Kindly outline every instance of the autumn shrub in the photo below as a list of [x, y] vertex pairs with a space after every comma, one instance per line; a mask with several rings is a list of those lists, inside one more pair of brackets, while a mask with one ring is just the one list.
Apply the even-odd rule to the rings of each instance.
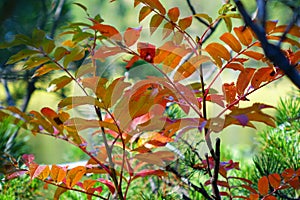
[[[56, 108], [45, 107], [38, 111], [23, 112], [14, 106], [0, 110], [1, 119], [11, 116], [14, 123], [23, 122], [21, 127], [35, 135], [41, 134], [61, 140], [76, 147], [89, 157], [87, 163], [75, 166], [43, 165], [35, 162], [34, 155], [26, 154], [21, 157], [25, 166], [5, 175], [7, 180], [26, 174], [32, 179], [39, 179], [45, 183], [44, 189], [53, 184], [57, 188], [54, 194], [54, 199], [58, 199], [64, 192], [73, 191], [85, 194], [88, 199], [96, 198], [105, 199], [155, 198], [170, 199], [220, 199], [224, 197], [231, 199], [245, 198], [256, 199], [274, 199], [279, 190], [299, 190], [299, 166], [284, 166], [281, 172], [274, 172], [260, 175], [257, 183], [232, 173], [240, 169], [239, 162], [221, 158], [221, 139], [212, 140], [212, 135], [221, 134], [224, 129], [233, 125], [255, 128], [255, 123], [259, 122], [272, 127], [276, 127], [275, 119], [264, 110], [275, 108], [260, 102], [251, 102], [249, 95], [285, 76], [286, 75], [299, 88], [299, 42], [293, 38], [299, 37], [299, 27], [293, 24], [280, 25], [275, 21], [267, 21], [263, 18], [251, 19], [239, 0], [235, 4], [225, 3], [219, 10], [219, 16], [214, 19], [204, 13], [195, 13], [191, 16], [182, 16], [178, 7], [167, 8], [158, 0], [134, 0], [134, 6], [139, 15], [139, 22], [151, 17], [148, 30], [142, 27], [128, 28], [123, 32], [105, 22], [99, 15], [92, 18], [84, 4], [74, 3], [85, 11], [90, 23], [72, 23], [60, 35], [63, 40], [49, 38], [44, 31], [37, 29], [33, 31], [32, 36], [16, 35], [13, 42], [2, 44], [2, 49], [22, 44], [27, 47], [11, 57], [6, 64], [22, 64], [25, 70], [34, 70], [33, 78], [48, 75], [56, 71], [49, 82], [48, 92], [57, 92], [62, 89], [72, 86], [73, 94], [61, 99]], [[153, 68], [160, 76], [147, 76], [135, 81], [129, 78], [132, 70], [139, 70]], [[217, 41], [207, 42], [211, 35], [221, 22], [226, 22], [227, 32], [222, 33]], [[122, 56], [124, 76], [107, 76], [117, 64], [116, 56]], [[191, 35], [188, 30], [196, 18], [207, 27], [198, 35]], [[234, 72], [237, 76], [231, 76], [232, 80], [220, 83], [220, 77], [224, 71]], [[156, 37], [157, 43], [150, 43], [151, 36], [145, 39], [140, 36], [146, 31]], [[233, 27], [232, 20], [239, 20], [244, 19], [245, 25]], [[248, 65], [251, 60], [263, 67], [253, 67]], [[90, 142], [82, 133], [87, 133], [93, 138]], [[244, 101], [250, 101], [250, 106], [242, 107]], [[208, 150], [204, 152], [198, 151], [204, 147]], [[206, 73], [205, 66], [212, 69]], [[81, 64], [74, 67], [74, 61]]]

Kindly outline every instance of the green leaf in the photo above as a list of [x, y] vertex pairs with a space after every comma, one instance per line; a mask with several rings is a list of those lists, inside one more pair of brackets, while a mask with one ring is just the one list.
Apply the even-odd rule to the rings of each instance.
[[71, 96], [73, 97], [68, 97], [60, 101], [60, 103], [58, 105], [59, 108], [62, 108], [67, 107], [69, 109], [82, 105], [91, 105], [96, 106], [101, 108], [105, 108], [104, 107], [103, 103], [99, 102], [100, 101], [95, 98], [90, 96]]
[[25, 62], [24, 67], [24, 69], [28, 70], [34, 68], [43, 64], [51, 60], [47, 57], [43, 57], [33, 56], [35, 57], [31, 57]]
[[51, 81], [48, 88], [47, 89], [48, 92], [54, 92], [64, 87], [72, 81], [72, 78], [69, 77], [64, 75], [64, 76], [57, 78]]
[[212, 18], [207, 14], [203, 13], [199, 13], [194, 15], [196, 17], [202, 18], [206, 20], [210, 23], [212, 23]]
[[63, 65], [66, 69], [67, 68], [70, 62], [77, 61], [81, 59], [85, 56], [85, 52], [83, 48], [77, 47], [73, 49], [72, 49], [70, 53], [71, 54], [66, 55], [64, 60]]
[[16, 54], [10, 57], [8, 61], [7, 60], [6, 64], [12, 64], [17, 62], [23, 59], [35, 54], [39, 54], [41, 52], [34, 50], [28, 49], [24, 49], [20, 51]]
[[46, 34], [45, 31], [43, 31], [39, 29], [34, 29], [32, 33], [32, 41], [35, 47], [38, 48], [39, 48], [39, 47], [42, 43], [44, 40]]
[[53, 40], [47, 39], [45, 39], [42, 44], [42, 47], [46, 54], [50, 54], [53, 50], [55, 48], [55, 44]]
[[61, 60], [64, 56], [70, 53], [66, 48], [62, 47], [58, 47], [58, 49], [57, 47], [54, 53], [54, 57], [56, 61], [57, 61]]

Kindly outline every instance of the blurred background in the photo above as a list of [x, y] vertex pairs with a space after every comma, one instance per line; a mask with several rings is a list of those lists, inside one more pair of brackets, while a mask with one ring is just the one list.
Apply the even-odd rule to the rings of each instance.
[[[12, 40], [16, 34], [20, 34], [31, 35], [33, 29], [38, 28], [46, 31], [49, 38], [56, 38], [63, 31], [63, 27], [72, 22], [89, 22], [85, 13], [80, 7], [73, 4], [75, 2], [81, 3], [87, 7], [89, 13], [93, 17], [99, 14], [104, 20], [106, 24], [111, 24], [116, 27], [121, 32], [125, 31], [127, 27], [136, 27], [143, 26], [144, 30], [148, 27], [150, 16], [140, 24], [138, 22], [138, 8], [133, 8], [133, 0], [118, 0], [111, 2], [108, 0], [79, 0], [75, 1], [67, 0], [2, 0], [0, 3], [0, 42], [8, 42]], [[65, 89], [57, 93], [50, 93], [46, 92], [48, 76], [32, 79], [33, 72], [22, 70], [22, 66], [16, 65], [4, 65], [10, 56], [18, 52], [23, 47], [13, 47], [15, 48], [0, 49], [0, 107], [15, 106], [24, 111], [38, 110], [46, 106], [55, 109], [60, 99], [69, 94], [75, 91], [72, 87], [69, 91]], [[46, 164], [51, 163], [62, 163], [73, 161], [77, 154], [75, 150], [65, 143], [45, 136], [32, 136], [31, 133], [19, 131], [18, 137], [25, 137], [28, 145], [27, 153], [34, 153], [38, 162]], [[222, 144], [233, 149], [245, 151], [245, 155], [249, 156], [255, 147], [255, 140], [256, 132], [265, 129], [263, 125], [257, 124], [259, 128], [256, 130], [248, 128], [234, 127], [227, 128], [216, 136], [222, 137]], [[260, 102], [271, 105], [276, 106], [280, 99], [290, 93], [295, 89], [288, 79], [284, 78], [260, 90], [249, 96], [251, 103]], [[292, 9], [287, 5], [279, 1], [271, 1], [268, 5], [269, 14], [268, 17], [271, 20], [278, 20], [280, 24], [285, 24], [289, 22], [293, 14]], [[209, 15], [214, 19], [218, 16], [218, 11], [222, 5], [222, 1], [197, 0], [191, 0], [197, 13], [205, 13]], [[188, 9], [186, 0], [169, 1], [167, 0], [161, 0], [167, 9], [175, 6], [180, 7], [181, 16], [189, 16], [192, 12]], [[187, 31], [194, 37], [203, 33], [205, 26], [200, 23], [196, 20], [193, 20], [193, 25]], [[231, 71], [225, 71], [222, 76], [219, 84], [223, 82], [231, 82], [237, 74]], [[207, 42], [216, 41], [220, 35], [226, 31], [226, 27], [223, 22], [217, 30]], [[152, 72], [145, 70], [133, 70], [130, 75], [136, 78], [145, 76]], [[244, 0], [245, 6], [251, 14], [255, 11], [255, 0]], [[125, 75], [123, 69], [112, 75], [119, 76]], [[248, 66], [257, 67], [260, 63], [250, 62]], [[233, 25], [241, 25], [242, 21], [238, 20], [234, 20]], [[148, 42], [148, 35], [145, 33], [143, 40]], [[155, 43], [155, 33], [150, 39]], [[209, 112], [213, 113], [215, 108], [212, 106]], [[243, 107], [250, 104], [246, 102], [243, 102]]]

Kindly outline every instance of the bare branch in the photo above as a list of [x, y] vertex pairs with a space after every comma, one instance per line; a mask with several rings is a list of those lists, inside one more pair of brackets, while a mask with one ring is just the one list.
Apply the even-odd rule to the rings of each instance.
[[[196, 12], [193, 6], [190, 1], [191, 0], [186, 0], [189, 7], [193, 15], [197, 14], [196, 13]], [[210, 26], [207, 22], [196, 16], [195, 18], [201, 23], [208, 27]]]
[[218, 137], [216, 140], [216, 148], [215, 146], [216, 151], [215, 156], [215, 161], [214, 159], [215, 163], [214, 172], [213, 176], [211, 180], [213, 193], [215, 197], [215, 199], [220, 200], [221, 200], [219, 191], [217, 183], [218, 179], [219, 170], [220, 162], [220, 140]]

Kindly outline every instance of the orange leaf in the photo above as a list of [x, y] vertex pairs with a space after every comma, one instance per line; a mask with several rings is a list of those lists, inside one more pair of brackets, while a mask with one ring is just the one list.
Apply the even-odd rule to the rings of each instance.
[[276, 73], [275, 74], [274, 69], [270, 67], [264, 67], [266, 68], [261, 68], [257, 70], [253, 76], [252, 81], [251, 79], [251, 84], [255, 89], [259, 87], [260, 86], [262, 82], [267, 82], [273, 80], [276, 76], [275, 77]]
[[149, 6], [146, 6], [142, 7], [142, 8], [139, 13], [139, 22], [140, 22], [151, 13], [151, 8], [147, 7]]
[[223, 41], [228, 45], [229, 45], [229, 46], [233, 51], [237, 52], [237, 53], [241, 51], [242, 47], [238, 40], [234, 37], [236, 36], [234, 36], [230, 33], [228, 32], [226, 33], [225, 33], [219, 38]]
[[242, 96], [243, 95], [245, 90], [249, 84], [250, 81], [252, 77], [254, 72], [255, 72], [255, 69], [253, 68], [246, 68], [239, 74], [236, 85], [237, 89], [237, 91], [238, 95]]
[[207, 46], [205, 49], [211, 56], [216, 62], [219, 67], [223, 66], [222, 65], [222, 62], [220, 58], [222, 58], [228, 61], [231, 57], [229, 51], [222, 45], [218, 43], [213, 42], [208, 45]]
[[176, 22], [177, 21], [180, 14], [179, 8], [177, 7], [176, 7], [169, 9], [168, 14], [168, 15], [171, 21]]
[[131, 46], [136, 43], [137, 40], [139, 39], [141, 31], [142, 31], [142, 27], [137, 27], [139, 28], [127, 28], [124, 34], [124, 39], [125, 43], [127, 46]]
[[261, 60], [264, 56], [264, 54], [254, 51], [253, 51], [247, 50], [249, 51], [245, 51], [241, 54], [243, 54], [256, 60]]
[[61, 167], [56, 165], [52, 165], [50, 173], [50, 177], [55, 181], [53, 182], [59, 183], [66, 177], [67, 171], [66, 167]]
[[62, 194], [68, 190], [65, 188], [67, 186], [63, 183], [59, 184], [63, 187], [57, 187], [57, 188], [54, 195], [53, 200], [59, 200], [61, 195]]
[[176, 68], [176, 67], [184, 56], [190, 52], [190, 50], [188, 49], [182, 48], [181, 46], [175, 49], [167, 55], [164, 59], [162, 63], [164, 64], [163, 69], [166, 73], [171, 71]]
[[271, 186], [275, 189], [279, 188], [279, 187], [281, 183], [281, 178], [279, 174], [276, 173], [268, 175], [268, 178]]
[[118, 30], [114, 27], [109, 25], [99, 24], [101, 23], [95, 23], [91, 28], [98, 31], [104, 36], [112, 39], [117, 41], [121, 41], [122, 39], [122, 37]]
[[96, 106], [100, 108], [104, 108], [104, 106], [102, 102], [99, 102], [99, 100], [91, 96], [71, 96], [73, 97], [68, 97], [64, 99], [59, 102], [58, 107], [61, 108], [67, 107], [69, 109], [82, 105], [91, 105]]
[[139, 60], [139, 56], [136, 55], [134, 56], [128, 61], [126, 61], [127, 63], [128, 64], [124, 67], [128, 70], [129, 70], [135, 62]]
[[230, 104], [235, 101], [236, 97], [235, 99], [237, 91], [235, 90], [237, 90], [236, 87], [233, 82], [230, 84], [226, 83], [222, 85], [224, 86], [222, 87], [226, 102]]
[[162, 23], [163, 19], [163, 17], [161, 15], [157, 14], [156, 14], [152, 16], [150, 23], [150, 33], [152, 34], [157, 30], [158, 26]]
[[97, 181], [92, 179], [86, 179], [88, 180], [84, 180], [83, 185], [84, 190], [86, 191], [93, 187], [95, 184], [96, 182], [97, 184]]
[[265, 30], [267, 34], [268, 34], [274, 30], [277, 24], [277, 21], [267, 21], [265, 25]]
[[150, 164], [154, 164], [162, 167], [163, 165], [164, 167], [164, 160], [173, 160], [175, 157], [174, 153], [169, 151], [157, 151], [159, 152], [149, 153], [145, 153], [141, 154], [141, 153], [134, 156], [137, 159]]
[[235, 70], [243, 71], [245, 69], [243, 65], [239, 63], [230, 62], [230, 63], [226, 65], [226, 68], [229, 68]]
[[158, 48], [157, 53], [154, 60], [154, 63], [158, 64], [162, 62], [163, 62], [164, 59], [176, 48], [178, 47], [171, 41], [169, 41], [165, 43], [160, 47]]
[[260, 178], [258, 182], [258, 190], [261, 195], [267, 195], [269, 191], [269, 185], [268, 178], [265, 176], [264, 176]]
[[191, 26], [192, 20], [192, 16], [190, 16], [179, 20], [178, 24], [181, 30], [184, 31], [189, 27]]
[[251, 31], [248, 27], [246, 28], [243, 26], [239, 27], [235, 27], [234, 30], [235, 33], [238, 38], [243, 45], [247, 46], [251, 44], [253, 36], [252, 35]]
[[64, 75], [65, 76], [62, 76], [58, 78], [52, 80], [49, 84], [48, 89], [47, 87], [47, 92], [55, 92], [60, 89], [64, 87], [72, 81], [72, 78], [69, 77]]
[[[295, 25], [289, 30], [288, 34], [295, 36], [299, 38], [300, 36], [300, 28], [299, 26], [295, 26]], [[284, 33], [286, 31], [287, 27], [287, 25], [283, 25], [276, 27], [273, 31], [272, 33]]]
[[153, 60], [155, 56], [156, 51], [156, 47], [154, 45], [147, 43], [140, 42], [137, 44], [138, 52], [140, 53], [140, 57], [144, 60], [150, 63], [153, 63]]
[[53, 63], [48, 63], [50, 64], [45, 64], [41, 67], [37, 69], [32, 77], [32, 78], [34, 77], [41, 76], [48, 73], [49, 72], [56, 70], [60, 70], [60, 69], [57, 65]]
[[155, 8], [156, 9], [163, 15], [167, 14], [166, 13], [166, 11], [162, 4], [161, 4], [159, 0], [138, 0], [141, 2], [148, 4], [151, 8]]
[[44, 180], [48, 177], [50, 173], [50, 169], [48, 165], [47, 166], [43, 166], [42, 171], [38, 176], [39, 179]]
[[69, 171], [66, 178], [66, 186], [69, 188], [71, 188], [76, 185], [78, 181], [82, 178], [86, 171], [86, 168], [82, 166], [78, 166], [74, 168]]
[[210, 61], [210, 58], [206, 56], [202, 55], [198, 55], [198, 56], [193, 57], [184, 63], [179, 67], [175, 73], [174, 77], [174, 81], [178, 81], [188, 77], [192, 75], [196, 70], [200, 68], [200, 65], [206, 62]]

